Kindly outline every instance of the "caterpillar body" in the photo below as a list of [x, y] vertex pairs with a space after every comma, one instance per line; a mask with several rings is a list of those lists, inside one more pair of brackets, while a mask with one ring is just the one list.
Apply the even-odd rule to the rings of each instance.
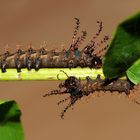
[[[57, 103], [59, 105], [62, 103], [69, 101], [70, 101], [63, 111], [61, 113], [61, 118], [64, 119], [64, 116], [68, 109], [74, 106], [75, 103], [82, 98], [86, 96], [95, 95], [95, 96], [99, 96], [103, 94], [103, 93], [98, 92], [100, 91], [104, 91], [104, 95], [105, 95], [105, 91], [109, 91], [112, 92], [116, 91], [120, 93], [125, 93], [128, 98], [130, 94], [130, 90], [132, 90], [134, 86], [130, 81], [126, 80], [118, 79], [114, 79], [110, 81], [109, 81], [106, 79], [104, 80], [100, 78], [100, 75], [97, 75], [97, 78], [94, 80], [93, 80], [88, 76], [86, 77], [86, 81], [85, 83], [81, 83], [81, 80], [77, 78], [74, 76], [68, 76], [65, 72], [61, 70], [61, 72], [65, 73], [67, 77], [67, 79], [63, 82], [58, 85], [59, 89], [50, 91], [50, 92], [44, 95], [43, 96], [43, 97], [55, 95], [70, 95]], [[140, 105], [140, 103], [135, 99], [130, 100], [139, 105]], [[99, 93], [95, 92], [95, 91], [99, 91], [97, 92]], [[59, 76], [58, 77], [59, 79]]]
[[99, 28], [97, 33], [93, 37], [90, 42], [90, 43], [85, 46], [80, 52], [79, 47], [86, 38], [87, 34], [87, 32], [82, 30], [82, 34], [79, 38], [78, 33], [80, 22], [78, 18], [75, 18], [76, 22], [76, 25], [72, 39], [72, 43], [68, 49], [62, 49], [62, 51], [58, 52], [54, 49], [50, 51], [46, 50], [46, 48], [42, 45], [40, 49], [37, 50], [33, 49], [32, 45], [30, 44], [28, 49], [24, 51], [20, 48], [18, 48], [16, 52], [12, 53], [10, 53], [7, 49], [4, 54], [0, 55], [0, 67], [2, 72], [5, 73], [7, 68], [16, 68], [17, 72], [21, 72], [21, 68], [26, 68], [30, 71], [33, 67], [37, 72], [40, 68], [70, 68], [81, 67], [100, 68], [102, 65], [102, 56], [97, 55], [99, 53], [106, 49], [106, 47], [97, 53], [94, 52], [96, 46], [100, 46], [102, 44], [107, 42], [109, 38], [110, 37], [106, 36], [100, 41], [102, 42], [95, 44], [95, 39], [99, 36], [103, 26], [101, 21], [97, 21], [98, 25], [99, 23]]

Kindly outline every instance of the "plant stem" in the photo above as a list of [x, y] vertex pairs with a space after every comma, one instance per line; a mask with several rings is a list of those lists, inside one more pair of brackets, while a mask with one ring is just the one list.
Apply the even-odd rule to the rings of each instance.
[[38, 80], [36, 81], [43, 80], [58, 80], [57, 77], [58, 73], [59, 75], [60, 80], [64, 80], [67, 79], [67, 76], [62, 72], [59, 71], [62, 70], [68, 74], [68, 76], [74, 76], [78, 78], [80, 77], [83, 80], [88, 76], [92, 78], [93, 79], [95, 79], [97, 76], [97, 74], [100, 74], [102, 79], [104, 79], [104, 75], [103, 74], [102, 69], [98, 69], [82, 68], [71, 68], [73, 69], [65, 68], [42, 68], [38, 71], [36, 71], [33, 69], [30, 71], [29, 71], [26, 69], [22, 69], [22, 72], [19, 73], [18, 74], [16, 69], [7, 69], [7, 72], [5, 73], [1, 73], [0, 71], [0, 81], [8, 81], [15, 80], [13, 81], [29, 80], [27, 81], [32, 80]]

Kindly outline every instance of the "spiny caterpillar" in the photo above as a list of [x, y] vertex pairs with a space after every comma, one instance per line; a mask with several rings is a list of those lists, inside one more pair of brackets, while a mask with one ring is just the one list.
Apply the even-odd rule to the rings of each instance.
[[[83, 85], [81, 82], [80, 77], [79, 79], [74, 76], [69, 76], [62, 70], [61, 70], [67, 77], [67, 78], [64, 82], [59, 84], [59, 88], [58, 90], [54, 90], [47, 94], [43, 95], [43, 97], [55, 95], [64, 95], [68, 94], [70, 95], [66, 98], [62, 100], [57, 103], [59, 106], [62, 102], [63, 103], [69, 100], [71, 100], [70, 101], [63, 111], [61, 113], [61, 118], [64, 119], [64, 116], [68, 109], [74, 106], [75, 103], [80, 99], [86, 96], [92, 95], [99, 96], [103, 94], [99, 92], [97, 93], [94, 92], [97, 91], [104, 91], [104, 95], [106, 90], [112, 92], [116, 91], [120, 93], [125, 93], [130, 100], [134, 102], [135, 103], [140, 105], [140, 104], [136, 99], [132, 98], [130, 99], [130, 89], [131, 91], [134, 87], [134, 86], [131, 82], [127, 80], [117, 79], [113, 79], [109, 81], [108, 79], [103, 80], [103, 79], [100, 78], [100, 75], [97, 75], [97, 78], [94, 80], [93, 80], [88, 76], [86, 77], [86, 81]], [[59, 75], [57, 75], [57, 76], [59, 80]]]
[[95, 41], [96, 39], [100, 34], [102, 30], [103, 26], [101, 21], [96, 21], [99, 26], [99, 28], [97, 32], [86, 46], [80, 51], [79, 52], [79, 48], [81, 45], [85, 40], [87, 35], [87, 31], [82, 31], [82, 34], [79, 38], [78, 33], [80, 25], [80, 22], [78, 18], [74, 18], [76, 22], [76, 24], [73, 35], [72, 40], [72, 42], [70, 46], [67, 50], [65, 49], [64, 48], [61, 52], [57, 52], [54, 48], [50, 51], [49, 52], [46, 48], [46, 42], [42, 43], [40, 48], [36, 50], [32, 46], [30, 43], [27, 50], [22, 50], [19, 44], [16, 52], [12, 53], [7, 49], [6, 49], [5, 53], [0, 55], [0, 67], [2, 72], [5, 73], [7, 68], [16, 68], [17, 72], [21, 72], [21, 68], [26, 68], [30, 71], [33, 67], [37, 72], [40, 68], [66, 68], [85, 67], [94, 68], [96, 69], [101, 67], [102, 65], [101, 57], [103, 57], [98, 54], [106, 49], [106, 47], [102, 49], [97, 53], [94, 52], [95, 48], [107, 42], [109, 38], [108, 36], [104, 36], [104, 38], [100, 41], [101, 42], [96, 44]]

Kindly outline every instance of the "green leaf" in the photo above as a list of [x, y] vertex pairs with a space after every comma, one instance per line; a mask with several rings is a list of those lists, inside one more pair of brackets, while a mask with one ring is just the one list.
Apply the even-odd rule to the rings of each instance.
[[20, 120], [21, 113], [15, 101], [0, 101], [0, 140], [24, 140], [24, 136], [22, 126]]
[[126, 74], [127, 72], [127, 77], [135, 84], [136, 84], [140, 83], [140, 59], [139, 59], [127, 70]]
[[[126, 72], [128, 69], [128, 68], [132, 66], [134, 62], [140, 58], [140, 13], [137, 14], [131, 17], [125, 21], [118, 25], [116, 32], [112, 41], [106, 54], [105, 55], [103, 62], [103, 72], [106, 78], [113, 78], [120, 77], [126, 74]], [[132, 77], [132, 76], [129, 75], [130, 80], [134, 79]]]

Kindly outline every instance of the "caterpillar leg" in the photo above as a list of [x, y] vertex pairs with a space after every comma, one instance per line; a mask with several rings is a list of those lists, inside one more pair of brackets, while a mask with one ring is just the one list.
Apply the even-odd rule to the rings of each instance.
[[28, 71], [30, 71], [32, 68], [32, 64], [33, 63], [29, 62], [28, 61], [27, 66]]
[[41, 63], [40, 62], [36, 62], [35, 65], [35, 71], [38, 71], [40, 69], [40, 65]]
[[6, 62], [3, 62], [1, 65], [1, 72], [3, 73], [7, 72], [6, 69], [6, 65], [7, 67]]
[[64, 120], [64, 116], [68, 109], [73, 106], [78, 99], [74, 97], [73, 98], [72, 96], [71, 101], [65, 108], [61, 113], [60, 115], [62, 120], [63, 118]]
[[34, 61], [34, 65], [35, 71], [38, 71], [41, 67], [41, 59], [39, 54], [38, 57], [37, 55]]
[[21, 71], [22, 66], [21, 65], [21, 61], [20, 60], [16, 60], [15, 62], [16, 64], [16, 68], [18, 73], [22, 72]]
[[20, 73], [21, 71], [21, 65], [19, 63], [17, 66], [17, 72]]
[[66, 90], [64, 91], [58, 90], [55, 90], [51, 91], [51, 92], [44, 95], [42, 96], [45, 97], [53, 95], [58, 95], [70, 93]]
[[61, 105], [60, 104], [65, 102], [71, 98], [69, 97], [66, 98], [58, 102], [57, 105]]

